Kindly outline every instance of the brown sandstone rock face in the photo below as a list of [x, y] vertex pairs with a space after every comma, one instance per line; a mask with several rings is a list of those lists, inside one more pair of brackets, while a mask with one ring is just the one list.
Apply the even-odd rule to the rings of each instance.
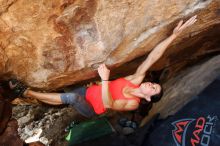
[[174, 67], [174, 72], [169, 74], [170, 76], [182, 69], [189, 60], [211, 53], [219, 53], [220, 41], [220, 0], [159, 0], [131, 0], [111, 1], [99, 0], [101, 1], [89, 0], [54, 0], [50, 1], [46, 0], [0, 0], [0, 77], [7, 78], [14, 76], [24, 81], [31, 86], [47, 90], [55, 89], [97, 76], [95, 69], [99, 63], [106, 62], [110, 67], [114, 68], [142, 55], [149, 53], [155, 45], [169, 35], [177, 22], [181, 19], [185, 19], [196, 14], [198, 15], [198, 22], [192, 27], [182, 34], [171, 46], [165, 54], [150, 70], [160, 70], [177, 63], [182, 62], [182, 65]]

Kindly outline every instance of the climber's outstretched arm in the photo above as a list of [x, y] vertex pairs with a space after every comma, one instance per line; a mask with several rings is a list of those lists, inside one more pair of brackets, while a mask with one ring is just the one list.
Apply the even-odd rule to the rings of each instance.
[[172, 34], [167, 38], [158, 44], [151, 52], [145, 60], [146, 61], [143, 61], [137, 69], [135, 73], [132, 75], [126, 77], [126, 79], [130, 80], [132, 83], [136, 84], [140, 84], [143, 80], [145, 76], [146, 71], [160, 58], [171, 43], [176, 37], [180, 35], [183, 30], [184, 30], [188, 27], [195, 23], [197, 19], [196, 20], [196, 15], [192, 17], [184, 23], [183, 23], [182, 19], [174, 29]]

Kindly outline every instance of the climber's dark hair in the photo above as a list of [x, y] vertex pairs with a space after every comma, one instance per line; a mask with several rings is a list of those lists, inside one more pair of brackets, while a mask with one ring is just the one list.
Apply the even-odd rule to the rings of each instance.
[[160, 84], [161, 89], [159, 93], [155, 95], [151, 96], [151, 102], [154, 103], [158, 102], [162, 97], [163, 95], [163, 88]]

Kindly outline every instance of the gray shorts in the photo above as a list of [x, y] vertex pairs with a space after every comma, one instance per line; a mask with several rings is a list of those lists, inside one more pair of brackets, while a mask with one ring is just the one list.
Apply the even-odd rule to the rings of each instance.
[[92, 106], [86, 101], [85, 96], [86, 92], [86, 88], [84, 87], [81, 87], [77, 88], [68, 93], [62, 93], [61, 96], [61, 100], [63, 104], [67, 104], [71, 105], [81, 114], [86, 117], [88, 117], [88, 118], [93, 116], [96, 115], [94, 111]]

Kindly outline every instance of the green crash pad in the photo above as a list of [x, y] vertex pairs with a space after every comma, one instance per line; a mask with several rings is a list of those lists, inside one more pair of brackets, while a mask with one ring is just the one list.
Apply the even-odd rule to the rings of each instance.
[[106, 118], [101, 118], [99, 119], [86, 121], [79, 124], [74, 125], [70, 130], [68, 136], [67, 135], [66, 139], [69, 143], [69, 146], [80, 143], [86, 141], [94, 139], [108, 134], [112, 133], [114, 130], [111, 125]]

